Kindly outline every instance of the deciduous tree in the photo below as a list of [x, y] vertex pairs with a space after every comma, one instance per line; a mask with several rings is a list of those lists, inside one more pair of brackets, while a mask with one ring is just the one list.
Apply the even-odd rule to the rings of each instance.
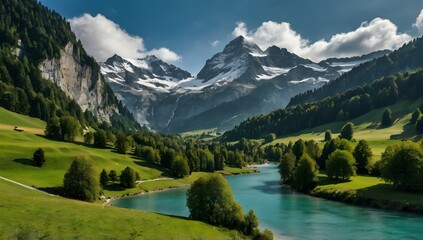
[[95, 170], [93, 162], [84, 156], [77, 156], [70, 166], [64, 177], [64, 191], [66, 196], [68, 197], [86, 201], [93, 202], [96, 200], [99, 194], [99, 185], [98, 176]]

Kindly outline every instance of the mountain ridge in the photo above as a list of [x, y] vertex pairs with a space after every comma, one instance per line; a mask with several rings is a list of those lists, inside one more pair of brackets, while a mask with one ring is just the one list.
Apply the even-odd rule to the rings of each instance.
[[[332, 62], [316, 63], [292, 53], [285, 49], [274, 46], [269, 47], [264, 51], [257, 45], [241, 36], [229, 42], [222, 51], [217, 53], [207, 60], [204, 66], [196, 77], [185, 75], [185, 79], [176, 79], [171, 75], [163, 75], [161, 79], [154, 79], [154, 74], [150, 74], [148, 78], [140, 79], [143, 75], [132, 76], [131, 71], [121, 66], [113, 72], [113, 61], [109, 60], [101, 64], [103, 73], [117, 95], [134, 114], [139, 122], [157, 130], [171, 132], [191, 131], [196, 129], [217, 127], [221, 130], [229, 129], [244, 120], [255, 115], [269, 112], [287, 105], [291, 97], [299, 93], [317, 88], [338, 77], [358, 63], [342, 66], [331, 66]], [[120, 58], [120, 66], [127, 60]], [[375, 53], [369, 57], [376, 57], [382, 54]], [[249, 105], [250, 110], [244, 107], [244, 103]], [[231, 105], [231, 111], [224, 110]], [[348, 62], [347, 58], [339, 61]], [[359, 59], [366, 59], [365, 55]]]

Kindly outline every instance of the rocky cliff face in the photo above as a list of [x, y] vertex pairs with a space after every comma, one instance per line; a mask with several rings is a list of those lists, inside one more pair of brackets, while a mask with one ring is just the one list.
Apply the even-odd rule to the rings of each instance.
[[75, 54], [73, 44], [69, 43], [61, 51], [61, 55], [60, 59], [51, 59], [43, 61], [40, 67], [42, 77], [51, 81], [61, 88], [70, 98], [75, 100], [79, 104], [83, 111], [88, 110], [92, 112], [100, 121], [104, 121], [110, 123], [110, 118], [114, 113], [118, 111], [116, 105], [109, 106], [107, 103], [107, 93], [104, 89], [106, 84], [101, 75], [100, 72], [80, 63], [76, 54]]

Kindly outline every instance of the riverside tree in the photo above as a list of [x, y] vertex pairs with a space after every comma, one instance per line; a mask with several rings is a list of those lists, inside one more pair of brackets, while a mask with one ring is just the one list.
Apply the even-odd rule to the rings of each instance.
[[296, 168], [295, 169], [294, 173], [292, 186], [299, 191], [303, 192], [307, 192], [314, 188], [316, 186], [317, 182], [317, 177], [319, 172], [318, 167], [316, 163], [311, 157], [306, 154], [304, 154], [300, 159]]
[[336, 179], [340, 178], [344, 180], [348, 180], [351, 176], [354, 176], [356, 172], [355, 165], [355, 160], [351, 152], [344, 150], [337, 150], [331, 154], [326, 162], [326, 168], [328, 177], [332, 179], [334, 178]]
[[208, 223], [217, 226], [221, 226], [239, 230], [244, 229], [244, 217], [242, 211], [242, 209], [239, 204], [235, 202], [229, 185], [225, 179], [219, 174], [213, 174], [208, 177], [202, 177], [195, 181], [187, 192], [187, 205], [190, 212], [190, 218]]
[[353, 152], [353, 155], [356, 161], [357, 173], [363, 174], [367, 174], [368, 172], [368, 165], [373, 155], [373, 154], [368, 143], [364, 140], [360, 140], [356, 146]]
[[381, 163], [380, 161], [381, 176], [385, 181], [393, 183], [394, 186], [399, 189], [409, 191], [423, 191], [423, 152], [421, 147], [419, 144], [409, 141], [402, 141], [392, 146], [388, 146], [382, 156]]
[[296, 159], [295, 155], [291, 152], [289, 152], [284, 154], [279, 165], [279, 169], [283, 183], [284, 183], [288, 184], [292, 182], [293, 176], [294, 171], [296, 163]]
[[68, 197], [85, 201], [94, 202], [97, 198], [100, 190], [99, 185], [98, 176], [95, 170], [93, 162], [84, 156], [79, 156], [74, 159], [64, 177], [64, 194]]

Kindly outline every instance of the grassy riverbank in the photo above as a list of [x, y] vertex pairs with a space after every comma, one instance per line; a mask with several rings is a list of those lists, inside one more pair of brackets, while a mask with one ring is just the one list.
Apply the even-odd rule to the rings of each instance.
[[367, 176], [354, 176], [348, 181], [340, 181], [330, 180], [321, 174], [319, 184], [311, 193], [312, 196], [358, 205], [387, 209], [423, 213], [423, 194], [398, 191], [394, 188], [392, 184], [386, 183], [379, 178]]
[[189, 220], [183, 218], [166, 216], [154, 213], [109, 207], [52, 196], [24, 188], [0, 179], [0, 239], [116, 239], [169, 239], [169, 235], [174, 239], [234, 239], [239, 235], [234, 231], [218, 228], [201, 222]]
[[[409, 211], [423, 213], [423, 194], [403, 192], [394, 189], [393, 185], [385, 182], [379, 178], [368, 176], [358, 176], [352, 177], [350, 181], [332, 181], [326, 178], [326, 175], [321, 174], [319, 184], [310, 194], [314, 196], [337, 201], [353, 204], [387, 209]], [[380, 128], [380, 122], [384, 109], [377, 109], [355, 119], [349, 120], [354, 123], [354, 138], [356, 141], [352, 142], [353, 148], [357, 144], [358, 140], [363, 139], [368, 142], [374, 155], [372, 161], [378, 161], [388, 145], [392, 145], [403, 139], [420, 140], [423, 135], [416, 133], [414, 125], [409, 124], [412, 111], [423, 104], [423, 98], [416, 101], [402, 101], [388, 107], [392, 110], [392, 117], [397, 120], [392, 126], [385, 128]], [[306, 140], [315, 140], [322, 150], [324, 145], [323, 139], [326, 130], [331, 130], [333, 138], [337, 137], [345, 121], [338, 121], [279, 138], [270, 143], [265, 145], [281, 143], [287, 144], [301, 139]]]

